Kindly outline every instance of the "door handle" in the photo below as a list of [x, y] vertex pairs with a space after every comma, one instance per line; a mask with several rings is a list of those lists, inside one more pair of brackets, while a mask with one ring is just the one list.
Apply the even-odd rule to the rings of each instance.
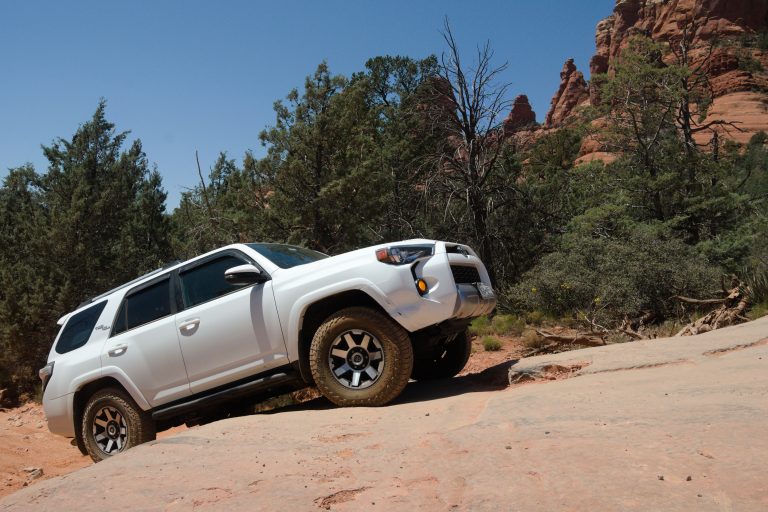
[[127, 345], [118, 345], [108, 351], [108, 355], [111, 357], [117, 357], [123, 355], [127, 350]]
[[182, 334], [187, 335], [192, 334], [198, 327], [200, 323], [200, 318], [195, 318], [193, 319], [187, 320], [179, 325], [179, 329]]

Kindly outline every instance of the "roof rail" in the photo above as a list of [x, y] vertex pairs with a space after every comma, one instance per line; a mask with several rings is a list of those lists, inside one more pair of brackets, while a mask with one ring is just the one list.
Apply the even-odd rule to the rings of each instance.
[[167, 263], [161, 267], [138, 277], [128, 282], [114, 288], [95, 297], [89, 298], [82, 302], [77, 307], [78, 309], [92, 303], [113, 293], [130, 286], [144, 279], [160, 273], [165, 270], [178, 264], [181, 263], [181, 260], [174, 260]]

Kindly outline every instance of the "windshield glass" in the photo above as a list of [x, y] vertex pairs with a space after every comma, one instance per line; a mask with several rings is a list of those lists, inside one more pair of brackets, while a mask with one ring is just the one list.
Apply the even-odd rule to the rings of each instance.
[[246, 245], [267, 258], [281, 268], [289, 268], [327, 258], [328, 256], [322, 253], [312, 250], [300, 247], [282, 244], [264, 243], [254, 243]]

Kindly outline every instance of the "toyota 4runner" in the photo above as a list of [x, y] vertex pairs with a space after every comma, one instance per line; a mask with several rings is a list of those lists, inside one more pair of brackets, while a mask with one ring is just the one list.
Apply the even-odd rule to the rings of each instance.
[[472, 318], [489, 313], [497, 303], [485, 267], [473, 251], [465, 245], [426, 240], [412, 240], [362, 249], [332, 257], [296, 246], [262, 243], [232, 245], [150, 273], [92, 299], [59, 320], [61, 326], [45, 367], [40, 370], [44, 393], [43, 404], [51, 432], [76, 439], [79, 449], [98, 461], [154, 438], [157, 431], [185, 422], [189, 424], [255, 400], [312, 385], [338, 406], [381, 406], [399, 396], [410, 378], [418, 380], [453, 377], [465, 366], [471, 350], [467, 327]]

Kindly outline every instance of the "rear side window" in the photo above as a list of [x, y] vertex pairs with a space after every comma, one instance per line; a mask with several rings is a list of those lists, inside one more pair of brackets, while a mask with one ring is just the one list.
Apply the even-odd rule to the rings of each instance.
[[208, 301], [236, 290], [243, 287], [232, 285], [226, 282], [224, 274], [227, 269], [250, 262], [229, 254], [203, 264], [180, 274], [184, 304], [188, 308]]
[[106, 305], [107, 301], [102, 301], [72, 316], [66, 323], [60, 335], [59, 340], [56, 346], [56, 352], [60, 354], [66, 353], [81, 347], [86, 344], [89, 339], [100, 316]]
[[172, 314], [170, 299], [170, 279], [166, 279], [131, 293], [124, 299], [114, 324], [113, 335], [126, 331]]

